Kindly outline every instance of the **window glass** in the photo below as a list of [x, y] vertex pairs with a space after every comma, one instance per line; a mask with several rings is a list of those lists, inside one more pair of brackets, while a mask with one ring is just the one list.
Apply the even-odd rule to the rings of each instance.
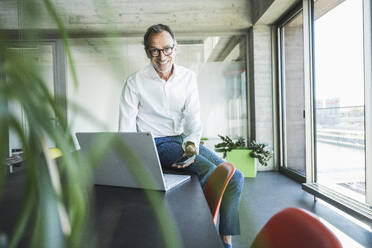
[[282, 66], [281, 75], [282, 113], [282, 145], [283, 157], [282, 166], [294, 172], [303, 176], [305, 175], [305, 126], [304, 111], [305, 107], [304, 94], [304, 75], [303, 56], [304, 52], [303, 31], [303, 18], [302, 11], [301, 11], [280, 29], [281, 33], [281, 52], [282, 56], [281, 60]]
[[364, 106], [363, 41], [363, 12], [361, 0], [348, 0], [344, 1], [326, 0], [317, 0], [315, 4], [314, 12], [315, 20], [314, 29], [315, 51], [315, 69], [316, 131], [316, 148], [317, 182], [328, 186], [350, 197], [365, 202], [365, 145]]

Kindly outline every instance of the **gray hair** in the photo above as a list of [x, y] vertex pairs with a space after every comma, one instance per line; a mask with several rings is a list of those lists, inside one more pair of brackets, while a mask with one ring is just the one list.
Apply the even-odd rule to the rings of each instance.
[[148, 48], [149, 46], [148, 42], [151, 35], [155, 33], [159, 33], [163, 31], [167, 31], [171, 36], [174, 41], [175, 41], [175, 35], [173, 31], [171, 30], [169, 26], [162, 24], [155, 24], [157, 25], [153, 25], [148, 28], [144, 36], [144, 42], [145, 48]]

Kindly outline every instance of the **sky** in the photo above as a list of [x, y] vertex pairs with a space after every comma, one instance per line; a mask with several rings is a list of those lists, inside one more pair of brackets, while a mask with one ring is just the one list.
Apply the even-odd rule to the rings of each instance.
[[342, 106], [351, 106], [364, 105], [363, 44], [363, 21], [362, 0], [347, 0], [342, 3], [315, 21], [314, 31], [315, 49], [315, 79], [316, 99], [335, 98], [339, 98]]

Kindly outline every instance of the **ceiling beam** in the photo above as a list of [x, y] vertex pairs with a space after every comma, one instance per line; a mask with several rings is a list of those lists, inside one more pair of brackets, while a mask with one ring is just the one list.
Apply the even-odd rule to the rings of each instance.
[[242, 40], [242, 38], [245, 36], [232, 36], [225, 46], [221, 51], [215, 60], [216, 61], [224, 61], [225, 59], [231, 52]]

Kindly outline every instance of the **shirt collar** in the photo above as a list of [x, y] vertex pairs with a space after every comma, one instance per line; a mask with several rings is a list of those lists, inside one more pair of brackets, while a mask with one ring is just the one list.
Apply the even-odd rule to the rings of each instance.
[[[153, 79], [160, 79], [160, 78], [156, 71], [151, 62], [150, 62], [148, 66], [147, 65], [147, 70], [148, 76], [152, 78]], [[173, 65], [174, 69], [173, 67], [173, 72], [170, 78], [172, 78], [176, 76], [179, 70], [178, 71], [178, 66], [174, 63]]]

